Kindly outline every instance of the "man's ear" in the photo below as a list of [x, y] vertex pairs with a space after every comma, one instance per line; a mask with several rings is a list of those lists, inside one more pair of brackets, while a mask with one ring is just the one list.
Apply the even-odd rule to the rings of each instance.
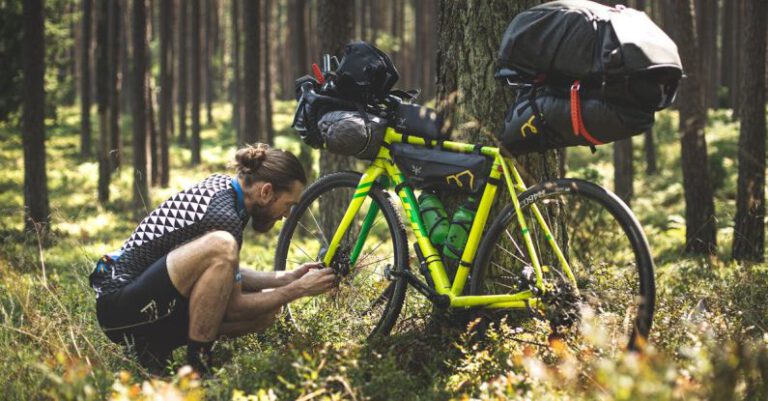
[[271, 202], [273, 195], [274, 197], [274, 189], [271, 183], [267, 182], [261, 186], [260, 191], [261, 198], [267, 202]]

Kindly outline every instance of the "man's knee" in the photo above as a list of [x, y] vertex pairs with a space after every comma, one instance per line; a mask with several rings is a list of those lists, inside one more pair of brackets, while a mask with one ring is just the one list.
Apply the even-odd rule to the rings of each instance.
[[203, 243], [207, 250], [207, 254], [212, 260], [220, 262], [228, 266], [236, 266], [238, 261], [238, 244], [233, 235], [225, 231], [212, 231], [203, 236]]

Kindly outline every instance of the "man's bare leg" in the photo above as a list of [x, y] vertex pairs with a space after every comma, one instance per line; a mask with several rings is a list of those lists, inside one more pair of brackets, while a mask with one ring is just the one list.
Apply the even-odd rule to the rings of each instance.
[[207, 360], [202, 363], [210, 363], [210, 345], [217, 338], [234, 283], [235, 271], [238, 261], [238, 246], [234, 237], [226, 231], [214, 231], [206, 234], [172, 251], [167, 258], [168, 271], [172, 282], [179, 292], [189, 299], [189, 314], [190, 322], [188, 334], [188, 354], [189, 362], [195, 362], [202, 356]]

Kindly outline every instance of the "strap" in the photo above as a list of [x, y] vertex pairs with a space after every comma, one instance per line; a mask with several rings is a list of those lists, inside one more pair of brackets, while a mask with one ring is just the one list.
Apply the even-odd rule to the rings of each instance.
[[237, 175], [231, 179], [231, 184], [234, 189], [236, 193], [237, 200], [236, 204], [238, 212], [239, 212], [245, 209], [244, 200], [244, 194], [242, 189], [237, 179]]
[[580, 87], [580, 81], [576, 80], [571, 87], [570, 95], [571, 105], [571, 119], [573, 132], [575, 136], [583, 136], [587, 141], [593, 145], [599, 145], [604, 143], [596, 139], [589, 134], [584, 124], [581, 111], [581, 105], [579, 93]]

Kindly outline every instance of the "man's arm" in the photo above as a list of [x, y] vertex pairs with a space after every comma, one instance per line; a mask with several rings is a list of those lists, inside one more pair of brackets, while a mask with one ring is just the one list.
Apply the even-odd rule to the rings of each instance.
[[230, 321], [251, 320], [258, 318], [265, 313], [272, 311], [300, 297], [316, 295], [323, 293], [335, 286], [335, 276], [332, 269], [315, 270], [307, 274], [285, 286], [279, 287], [273, 291], [245, 293], [236, 289], [230, 298], [224, 319]]
[[322, 268], [321, 262], [309, 263], [303, 265], [292, 271], [268, 272], [258, 271], [249, 267], [241, 266], [240, 271], [242, 278], [242, 290], [245, 292], [253, 292], [265, 289], [276, 288], [285, 286], [304, 276], [311, 268]]

